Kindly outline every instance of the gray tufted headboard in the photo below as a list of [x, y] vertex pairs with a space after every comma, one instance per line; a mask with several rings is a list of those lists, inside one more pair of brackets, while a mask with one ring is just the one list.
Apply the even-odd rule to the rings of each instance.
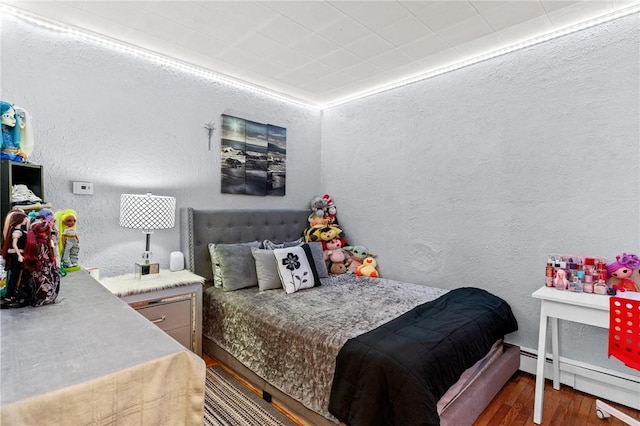
[[198, 210], [191, 208], [180, 208], [180, 247], [185, 256], [187, 268], [199, 275], [205, 277], [208, 282], [212, 281], [212, 269], [208, 247], [208, 243], [234, 243], [269, 240], [276, 242], [291, 241], [302, 237], [303, 231], [308, 225], [309, 210]]

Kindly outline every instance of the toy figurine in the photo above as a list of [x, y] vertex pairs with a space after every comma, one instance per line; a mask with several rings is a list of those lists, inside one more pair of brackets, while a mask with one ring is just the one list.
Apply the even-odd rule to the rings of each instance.
[[634, 269], [640, 267], [640, 258], [634, 254], [623, 253], [622, 255], [616, 256], [616, 261], [607, 265], [607, 270], [611, 280], [611, 287], [612, 287], [619, 291], [629, 291], [638, 292], [640, 291], [637, 283], [631, 279]]
[[8, 273], [6, 284], [6, 294], [0, 301], [0, 308], [15, 308], [25, 306], [25, 301], [21, 294], [21, 286], [23, 270], [24, 254], [24, 249], [26, 242], [28, 218], [24, 212], [18, 211], [12, 211], [7, 214], [5, 226], [7, 228], [3, 237], [2, 252], [2, 256], [5, 260], [5, 269]]
[[555, 277], [553, 280], [554, 286], [555, 288], [560, 290], [564, 290], [568, 289], [569, 285], [566, 275], [566, 271], [563, 269], [558, 269]]
[[78, 262], [79, 248], [79, 238], [76, 229], [77, 213], [71, 209], [57, 211], [54, 216], [57, 224], [59, 241], [58, 246], [58, 250], [61, 257], [62, 264], [61, 265], [64, 271], [69, 272], [75, 271], [80, 269]]
[[30, 299], [29, 301], [32, 306], [39, 306], [54, 303], [58, 295], [60, 287], [60, 275], [56, 264], [55, 251], [51, 239], [51, 224], [45, 220], [37, 220], [31, 227], [27, 235], [24, 258], [24, 270], [29, 273], [26, 278], [26, 285], [29, 291]]
[[2, 137], [0, 152], [0, 159], [21, 162], [26, 161], [27, 155], [21, 150], [20, 139], [20, 127], [17, 122], [15, 109], [12, 105], [4, 101], [0, 101], [0, 106]]

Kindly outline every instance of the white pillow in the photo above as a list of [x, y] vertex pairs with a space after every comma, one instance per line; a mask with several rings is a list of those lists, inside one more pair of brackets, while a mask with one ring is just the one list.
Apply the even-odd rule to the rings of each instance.
[[303, 244], [302, 246], [274, 249], [273, 252], [277, 262], [278, 273], [283, 287], [288, 295], [300, 290], [320, 285], [320, 281], [315, 266], [311, 250], [307, 244]]

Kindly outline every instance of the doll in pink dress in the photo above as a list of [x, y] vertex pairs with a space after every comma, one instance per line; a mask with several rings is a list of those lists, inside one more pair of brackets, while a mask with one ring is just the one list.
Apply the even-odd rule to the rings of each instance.
[[616, 261], [607, 265], [607, 269], [609, 276], [611, 279], [611, 287], [616, 288], [616, 290], [639, 292], [640, 290], [638, 284], [630, 277], [633, 275], [634, 269], [640, 267], [640, 258], [634, 254], [623, 253], [622, 255], [616, 257]]

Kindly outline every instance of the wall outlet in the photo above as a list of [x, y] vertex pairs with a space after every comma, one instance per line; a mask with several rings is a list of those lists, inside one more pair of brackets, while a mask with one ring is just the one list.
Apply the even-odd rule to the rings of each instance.
[[92, 195], [93, 193], [93, 184], [89, 182], [73, 182], [73, 193], [75, 194], [86, 195]]

